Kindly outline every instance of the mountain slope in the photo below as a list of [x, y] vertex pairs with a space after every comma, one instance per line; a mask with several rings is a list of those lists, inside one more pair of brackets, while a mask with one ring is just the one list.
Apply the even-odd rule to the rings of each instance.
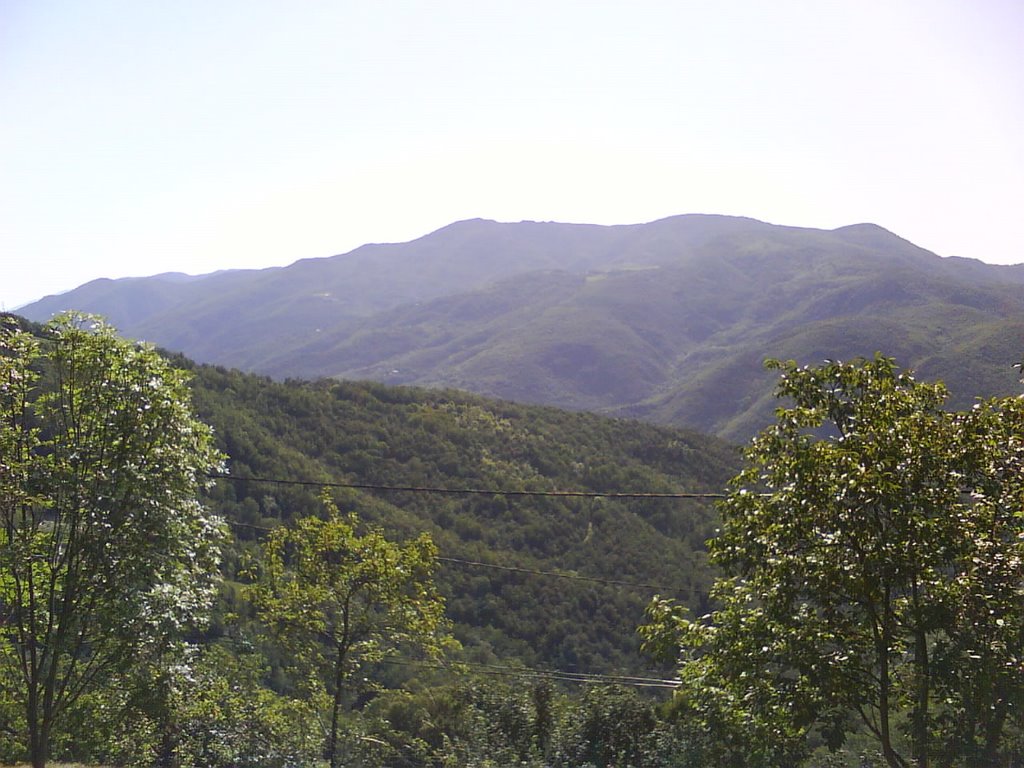
[[[668, 591], [698, 611], [711, 579], [703, 545], [717, 521], [709, 501], [691, 499], [531, 496], [521, 492], [720, 492], [738, 467], [738, 452], [719, 440], [689, 432], [597, 416], [488, 400], [463, 393], [348, 382], [284, 383], [206, 365], [194, 368], [193, 397], [198, 412], [214, 429], [236, 482], [218, 481], [210, 502], [230, 520], [243, 547], [265, 528], [318, 510], [316, 483], [350, 483], [361, 487], [333, 490], [342, 508], [383, 526], [395, 539], [430, 531], [443, 556], [438, 576], [467, 659], [488, 663], [517, 661], [575, 672], [638, 670], [644, 665], [635, 631], [651, 594]], [[492, 492], [443, 494], [427, 491], [371, 490], [365, 486], [472, 489]], [[563, 577], [545, 576], [534, 571], [559, 572]], [[287, 482], [244, 481], [253, 477]]]
[[506, 224], [477, 220], [457, 223], [410, 243], [366, 246], [343, 256], [301, 261], [282, 269], [221, 273], [184, 282], [158, 278], [89, 285], [26, 307], [23, 313], [36, 320], [68, 306], [107, 315], [123, 332], [199, 358], [283, 378], [331, 376], [459, 388], [514, 400], [598, 411], [693, 426], [742, 440], [764, 422], [770, 410], [770, 379], [760, 367], [764, 357], [785, 357], [810, 362], [881, 351], [930, 377], [948, 379], [961, 406], [976, 395], [1012, 392], [1017, 384], [1009, 366], [1019, 354], [1014, 341], [1024, 320], [1024, 267], [995, 267], [964, 259], [942, 259], [875, 225], [863, 224], [827, 231], [775, 226], [749, 219], [691, 215], [639, 225], [608, 227], [529, 222]]
[[998, 282], [989, 270], [965, 275], [972, 263], [942, 260], [874, 227], [863, 226], [819, 234], [776, 230], [754, 243], [742, 236], [708, 241], [677, 262], [579, 275], [562, 272], [535, 273], [503, 281], [484, 290], [402, 308], [341, 329], [265, 361], [264, 369], [278, 376], [299, 369], [315, 374], [464, 388], [499, 397], [609, 412], [709, 430], [734, 439], [744, 439], [770, 418], [772, 381], [761, 365], [768, 356], [812, 362], [884, 351], [929, 377], [947, 379], [962, 407], [979, 394], [1014, 392], [1013, 347], [985, 349], [979, 341], [993, 334], [1013, 339], [1024, 320], [1024, 293], [1019, 284]]

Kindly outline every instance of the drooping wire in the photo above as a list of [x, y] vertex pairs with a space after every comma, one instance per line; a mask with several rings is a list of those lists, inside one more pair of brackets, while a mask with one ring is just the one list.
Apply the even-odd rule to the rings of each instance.
[[234, 482], [249, 482], [320, 488], [336, 488], [379, 491], [386, 492], [403, 492], [460, 495], [481, 495], [519, 497], [554, 497], [632, 499], [723, 499], [729, 495], [721, 492], [621, 492], [514, 490], [470, 488], [450, 488], [427, 486], [405, 486], [333, 481], [311, 481], [253, 476], [243, 477], [228, 474], [210, 473], [209, 478]]
[[648, 590], [653, 590], [665, 593], [677, 593], [690, 592], [690, 590], [681, 590], [661, 585], [656, 585], [613, 579], [552, 571], [545, 571], [523, 567], [502, 565], [449, 557], [437, 556], [434, 560], [473, 567], [486, 568], [511, 572], [581, 581]]
[[[513, 566], [442, 556], [436, 556], [435, 561], [465, 566], [548, 577], [618, 586], [656, 592], [663, 594], [690, 595], [700, 595], [695, 590], [622, 580], [529, 568], [518, 566]], [[279, 527], [263, 526], [236, 521], [225, 521], [228, 526], [247, 528], [269, 533]]]
[[[675, 689], [680, 684], [678, 680], [636, 676], [593, 673], [579, 673], [562, 670], [548, 670], [524, 667], [462, 662], [447, 664], [389, 658], [381, 661], [388, 664], [451, 671], [460, 667], [468, 668], [485, 675], [513, 677], [590, 685], [616, 685], [649, 688]], [[510, 491], [475, 489], [459, 489], [328, 482], [301, 481], [256, 477], [238, 477], [230, 475], [211, 475], [212, 479], [259, 482], [310, 487], [349, 488], [367, 490], [457, 494], [476, 494], [522, 496], [549, 496], [603, 498], [724, 498], [727, 494], [717, 493], [605, 493], [570, 491]], [[436, 556], [435, 561], [470, 567], [486, 568], [511, 572], [679, 594], [693, 592], [656, 585], [513, 566], [508, 566], [450, 557]], [[269, 532], [276, 528], [235, 521], [226, 521], [228, 525]]]
[[578, 673], [561, 670], [549, 670], [525, 667], [473, 663], [458, 661], [448, 664], [393, 658], [382, 659], [382, 663], [394, 665], [451, 671], [464, 667], [485, 675], [515, 677], [526, 679], [537, 679], [593, 685], [616, 685], [637, 687], [674, 689], [679, 686], [680, 680], [597, 673]]
[[[390, 491], [406, 491], [426, 493], [506, 495], [531, 496], [562, 496], [600, 498], [726, 498], [725, 493], [605, 493], [574, 491], [511, 491], [472, 489], [450, 489], [426, 487], [405, 487], [350, 483], [305, 481], [258, 477], [240, 477], [232, 475], [212, 474], [210, 478], [237, 481], [246, 481], [310, 487], [347, 488]], [[693, 590], [614, 579], [482, 562], [451, 557], [437, 556], [434, 560], [458, 565], [595, 583], [654, 591], [665, 594], [698, 594]], [[265, 532], [273, 531], [274, 527], [246, 523], [239, 521], [226, 521], [228, 525]]]

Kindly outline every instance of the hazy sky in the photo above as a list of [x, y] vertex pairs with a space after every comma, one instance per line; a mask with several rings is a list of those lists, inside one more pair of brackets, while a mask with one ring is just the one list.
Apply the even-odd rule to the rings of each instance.
[[362, 243], [406, 241], [465, 217], [631, 224], [692, 211], [744, 215], [776, 223], [827, 228], [871, 220], [941, 255], [962, 255], [1000, 263], [1024, 262], [1024, 3], [1019, 0], [832, 0], [499, 1], [278, 0], [0, 0], [0, 305], [8, 309], [96, 278], [268, 266], [348, 251]]

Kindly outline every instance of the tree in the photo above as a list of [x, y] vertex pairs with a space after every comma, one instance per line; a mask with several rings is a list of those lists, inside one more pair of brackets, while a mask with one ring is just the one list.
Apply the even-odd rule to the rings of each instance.
[[264, 660], [257, 654], [241, 649], [212, 644], [193, 649], [182, 664], [172, 671], [171, 690], [171, 707], [176, 737], [173, 751], [174, 764], [180, 768], [283, 768], [314, 765], [319, 757], [320, 739], [313, 712], [307, 703], [274, 693], [261, 683], [267, 672]]
[[632, 766], [636, 768], [648, 768], [658, 765], [659, 758], [654, 749], [658, 723], [652, 701], [642, 697], [634, 690], [612, 686], [590, 688], [578, 700], [566, 719], [560, 754], [553, 760], [556, 766], [594, 766], [602, 768], [617, 766]]
[[437, 653], [441, 647], [445, 631], [444, 603], [433, 582], [437, 550], [427, 533], [405, 543], [390, 542], [377, 527], [360, 532], [355, 514], [342, 515], [330, 498], [324, 495], [327, 519], [311, 517], [299, 520], [293, 527], [280, 527], [272, 531], [264, 548], [261, 578], [253, 590], [253, 601], [261, 618], [291, 652], [293, 657], [326, 678], [332, 706], [326, 753], [332, 768], [338, 766], [338, 737], [346, 681], [360, 664], [381, 660], [408, 643]]
[[722, 529], [710, 545], [711, 560], [724, 571], [711, 592], [717, 607], [711, 615], [693, 621], [669, 601], [654, 600], [643, 632], [649, 650], [680, 653], [683, 709], [717, 737], [705, 745], [715, 760], [734, 765], [793, 765], [808, 755], [810, 735], [836, 748], [853, 729], [870, 732], [890, 766], [1003, 766], [1020, 726], [1024, 673], [1024, 401], [1016, 397], [990, 401], [962, 414], [941, 409], [947, 393], [941, 385], [920, 383], [885, 357], [811, 368], [770, 361], [782, 373], [777, 393], [794, 403], [777, 411], [777, 422], [758, 435], [747, 450], [747, 463], [721, 506]]
[[45, 766], [50, 739], [63, 714], [85, 693], [203, 613], [212, 592], [221, 532], [218, 520], [205, 512], [196, 497], [207, 473], [220, 463], [208, 429], [191, 414], [186, 378], [152, 349], [123, 340], [101, 320], [71, 313], [48, 324], [40, 339], [8, 322], [0, 331], [0, 682], [17, 681], [16, 689], [8, 693], [23, 707], [32, 766]]

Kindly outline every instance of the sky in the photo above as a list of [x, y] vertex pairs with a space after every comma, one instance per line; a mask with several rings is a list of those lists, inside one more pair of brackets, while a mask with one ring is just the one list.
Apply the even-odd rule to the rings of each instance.
[[473, 218], [624, 224], [691, 212], [747, 216], [774, 223], [828, 229], [860, 222], [874, 222], [931, 251], [1001, 263], [1024, 263], [1024, 4], [1018, 0], [499, 0], [173, 0], [0, 0], [0, 308], [8, 310], [98, 278], [275, 266], [349, 251], [364, 243], [409, 241], [458, 220]]

